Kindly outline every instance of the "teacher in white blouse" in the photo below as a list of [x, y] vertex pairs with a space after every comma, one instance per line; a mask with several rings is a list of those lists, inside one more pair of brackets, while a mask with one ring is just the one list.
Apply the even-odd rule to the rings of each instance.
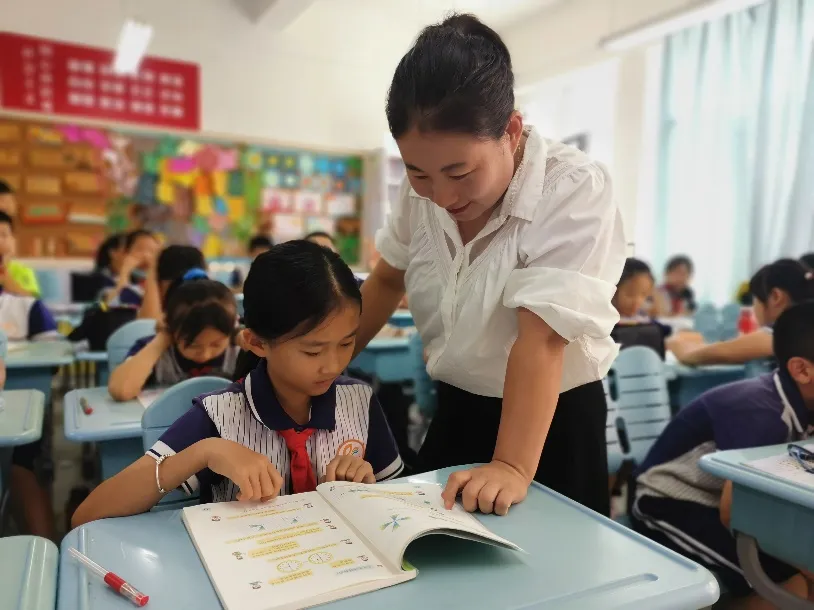
[[438, 408], [418, 457], [423, 470], [479, 462], [486, 465], [453, 473], [443, 494], [449, 507], [460, 493], [465, 509], [505, 514], [512, 504], [522, 501], [534, 479], [603, 514], [609, 513], [605, 436], [606, 404], [601, 381], [618, 351], [609, 334], [619, 317], [610, 303], [625, 260], [625, 239], [607, 171], [578, 150], [547, 140], [524, 123], [514, 106], [514, 81], [509, 52], [498, 35], [471, 15], [456, 15], [425, 29], [397, 67], [387, 101], [387, 118], [409, 176], [376, 243], [382, 258], [363, 285], [362, 319], [355, 350], [360, 351], [386, 322], [405, 293], [428, 356], [427, 372], [439, 383]]

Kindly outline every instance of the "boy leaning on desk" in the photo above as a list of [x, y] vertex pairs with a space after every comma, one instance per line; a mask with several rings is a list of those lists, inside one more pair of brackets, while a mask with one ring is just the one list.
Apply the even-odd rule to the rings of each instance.
[[[753, 592], [739, 566], [735, 539], [729, 529], [733, 485], [701, 470], [698, 462], [703, 455], [719, 450], [743, 449], [796, 441], [806, 437], [809, 426], [814, 420], [814, 300], [789, 307], [774, 325], [773, 348], [778, 365], [778, 371], [711, 389], [681, 410], [664, 430], [638, 469], [632, 518], [637, 531], [710, 569], [733, 595], [732, 608], [762, 609], [775, 607]], [[769, 577], [797, 596], [814, 601], [814, 576], [761, 553], [760, 561]]]

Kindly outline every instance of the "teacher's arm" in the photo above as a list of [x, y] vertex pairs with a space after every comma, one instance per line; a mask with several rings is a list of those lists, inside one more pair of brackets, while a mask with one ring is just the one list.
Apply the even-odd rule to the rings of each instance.
[[[598, 379], [605, 374], [616, 350], [608, 336], [620, 317], [611, 303], [625, 260], [625, 241], [620, 212], [613, 201], [610, 179], [601, 165], [589, 164], [563, 172], [553, 187], [544, 186], [544, 197], [521, 238], [519, 250], [520, 266], [512, 272], [504, 290], [503, 304], [517, 311], [518, 333], [509, 355], [503, 395], [503, 406], [495, 450], [490, 464], [451, 474], [443, 494], [446, 505], [450, 509], [459, 493], [465, 509], [506, 515], [511, 505], [523, 500], [536, 472], [561, 392]], [[564, 350], [569, 343], [595, 339], [593, 351], [584, 354], [581, 362], [569, 362], [570, 370], [564, 370]]]

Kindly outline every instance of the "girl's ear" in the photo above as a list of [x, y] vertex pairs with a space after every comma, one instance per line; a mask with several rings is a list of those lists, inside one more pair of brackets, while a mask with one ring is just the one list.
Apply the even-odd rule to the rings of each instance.
[[266, 356], [264, 342], [254, 333], [249, 329], [244, 329], [238, 333], [237, 340], [237, 344], [244, 350], [252, 353], [261, 358], [265, 358]]

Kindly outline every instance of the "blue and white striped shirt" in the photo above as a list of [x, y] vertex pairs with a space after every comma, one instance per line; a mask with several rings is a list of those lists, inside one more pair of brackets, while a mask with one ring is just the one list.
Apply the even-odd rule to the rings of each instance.
[[[146, 453], [155, 458], [173, 455], [206, 438], [224, 438], [241, 444], [267, 457], [284, 479], [281, 495], [290, 494], [292, 489], [289, 473], [290, 456], [284, 439], [277, 431], [291, 429], [315, 429], [306, 444], [309, 458], [318, 480], [324, 476], [328, 465], [337, 455], [348, 454], [362, 457], [371, 464], [377, 481], [395, 478], [403, 469], [403, 463], [381, 407], [370, 386], [353, 378], [339, 377], [325, 394], [312, 398], [310, 420], [304, 427], [296, 424], [278, 402], [266, 370], [266, 360], [261, 360], [257, 367], [244, 379], [223, 390], [197, 398], [189, 411], [175, 422]], [[207, 469], [192, 476], [180, 486], [189, 494], [200, 488], [202, 502], [220, 502], [235, 500], [239, 489], [233, 482]]]

